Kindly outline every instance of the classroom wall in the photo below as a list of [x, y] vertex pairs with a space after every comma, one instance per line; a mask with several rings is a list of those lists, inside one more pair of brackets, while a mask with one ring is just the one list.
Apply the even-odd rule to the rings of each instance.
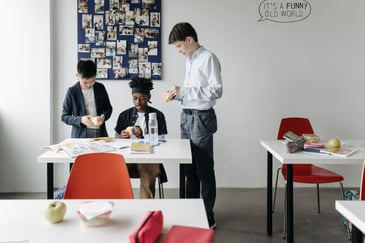
[[[152, 92], [152, 104], [164, 112], [167, 119], [170, 139], [179, 137], [179, 106], [175, 103], [163, 103], [159, 94], [175, 84], [181, 84], [183, 79], [185, 59], [174, 47], [167, 44], [169, 31], [177, 21], [190, 21], [197, 28], [200, 43], [215, 53], [221, 61], [224, 90], [223, 96], [217, 103], [216, 109], [218, 117], [219, 129], [215, 136], [215, 156], [217, 183], [218, 187], [263, 187], [266, 183], [266, 154], [259, 144], [260, 139], [275, 139], [280, 118], [286, 116], [306, 116], [310, 118], [317, 133], [325, 140], [331, 137], [350, 138], [364, 138], [365, 132], [362, 126], [365, 116], [361, 111], [364, 86], [364, 68], [365, 52], [363, 46], [365, 38], [362, 12], [365, 2], [359, 0], [347, 2], [336, 0], [323, 0], [309, 1], [311, 9], [301, 9], [304, 20], [290, 23], [274, 22], [269, 20], [259, 21], [267, 9], [275, 15], [274, 8], [260, 3], [285, 3], [291, 1], [248, 1], [232, 0], [228, 1], [210, 0], [208, 6], [206, 1], [184, 1], [171, 0], [162, 2], [162, 46], [163, 80], [155, 82], [155, 88]], [[61, 105], [66, 88], [74, 83], [76, 41], [75, 18], [76, 0], [57, 2], [61, 20], [56, 29], [61, 33], [55, 44], [61, 55], [56, 55], [56, 64], [60, 73], [59, 84], [54, 109], [60, 113]], [[109, 133], [114, 134], [114, 128], [119, 112], [131, 106], [130, 90], [126, 81], [105, 81], [114, 109], [112, 117], [107, 123]], [[345, 186], [356, 186], [359, 178], [359, 168], [343, 166], [330, 167], [346, 176]], [[58, 115], [54, 121], [57, 133], [55, 137], [61, 140], [69, 136], [70, 128], [60, 123]], [[168, 187], [177, 187], [177, 166], [168, 166], [169, 182]], [[271, 17], [274, 21], [283, 19]]]
[[20, 0], [18, 1], [2, 1], [3, 10], [0, 16], [2, 34], [0, 39], [1, 53], [0, 71], [1, 75], [0, 82], [0, 181], [0, 192], [27, 191], [46, 191], [46, 168], [36, 163], [36, 159], [40, 152], [40, 146], [51, 143], [51, 93], [50, 66], [50, 5], [49, 0]]
[[[164, 112], [168, 121], [169, 138], [179, 138], [179, 107], [175, 102], [165, 103], [160, 99], [160, 94], [175, 84], [181, 85], [184, 76], [185, 58], [174, 47], [167, 44], [168, 35], [170, 30], [177, 21], [190, 21], [197, 29], [200, 43], [215, 53], [221, 61], [224, 90], [223, 96], [217, 103], [216, 110], [218, 117], [218, 131], [215, 135], [215, 166], [218, 187], [266, 187], [266, 153], [259, 143], [260, 139], [275, 139], [280, 119], [286, 116], [305, 116], [311, 119], [314, 128], [324, 141], [332, 137], [359, 139], [365, 138], [363, 103], [365, 50], [363, 46], [365, 42], [364, 23], [362, 16], [365, 2], [360, 0], [343, 1], [339, 0], [322, 0], [294, 1], [310, 4], [310, 10], [296, 7], [291, 23], [281, 16], [275, 16], [281, 3], [292, 2], [287, 0], [255, 1], [227, 0], [194, 1], [162, 0], [162, 47], [163, 79], [155, 82], [155, 88], [152, 92], [152, 104]], [[53, 128], [51, 134], [53, 143], [59, 142], [70, 136], [71, 129], [60, 121], [62, 102], [67, 88], [75, 82], [76, 50], [77, 35], [76, 22], [76, 0], [64, 0], [51, 2], [51, 12], [52, 88], [53, 94], [51, 102]], [[127, 81], [103, 81], [109, 93], [114, 110], [113, 114], [107, 125], [110, 135], [114, 135], [114, 128], [119, 112], [133, 105]], [[358, 186], [361, 166], [326, 166], [344, 175], [346, 187]], [[167, 166], [169, 181], [165, 187], [178, 188], [178, 166]], [[63, 185], [67, 177], [68, 166], [57, 165], [56, 170], [57, 185]], [[33, 184], [32, 190], [37, 191], [46, 187]], [[38, 171], [43, 176], [45, 168]], [[33, 178], [26, 178], [31, 184]], [[280, 164], [274, 163], [275, 169]], [[19, 190], [19, 185], [13, 190]]]

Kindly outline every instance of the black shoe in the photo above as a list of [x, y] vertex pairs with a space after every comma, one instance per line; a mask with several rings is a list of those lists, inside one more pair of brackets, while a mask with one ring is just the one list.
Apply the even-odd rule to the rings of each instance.
[[208, 217], [209, 228], [211, 229], [215, 229], [216, 227], [216, 223], [214, 217], [212, 216], [213, 217]]

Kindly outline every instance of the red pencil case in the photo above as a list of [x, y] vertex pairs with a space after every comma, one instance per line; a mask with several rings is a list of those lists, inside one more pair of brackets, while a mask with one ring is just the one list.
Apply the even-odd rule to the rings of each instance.
[[154, 243], [157, 239], [161, 233], [163, 228], [163, 216], [162, 211], [148, 211], [144, 218], [138, 227], [129, 235], [129, 239], [130, 243]]

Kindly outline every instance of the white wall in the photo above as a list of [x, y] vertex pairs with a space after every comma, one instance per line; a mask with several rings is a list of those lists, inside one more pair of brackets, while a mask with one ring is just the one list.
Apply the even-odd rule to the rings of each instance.
[[[264, 187], [266, 183], [266, 154], [259, 144], [259, 139], [275, 139], [280, 117], [289, 116], [306, 116], [310, 118], [317, 133], [321, 135], [324, 141], [330, 137], [349, 138], [365, 138], [365, 131], [362, 125], [365, 121], [365, 115], [362, 111], [363, 104], [365, 48], [362, 46], [365, 41], [364, 23], [362, 11], [365, 7], [365, 2], [360, 0], [343, 1], [339, 0], [308, 0], [312, 8], [311, 15], [303, 21], [292, 23], [276, 23], [269, 21], [259, 22], [260, 16], [258, 10], [261, 1], [222, 0], [199, 1], [189, 0], [183, 1], [170, 0], [162, 2], [162, 41], [163, 80], [156, 82], [152, 95], [153, 104], [164, 112], [167, 118], [169, 133], [168, 137], [173, 138], [179, 137], [179, 106], [174, 103], [164, 103], [160, 98], [160, 94], [175, 84], [181, 84], [183, 79], [185, 58], [176, 52], [174, 47], [167, 44], [169, 31], [177, 21], [190, 21], [198, 31], [200, 43], [217, 54], [221, 61], [224, 86], [224, 93], [216, 107], [219, 125], [219, 129], [215, 137], [215, 152], [217, 183], [218, 187]], [[60, 122], [61, 105], [67, 88], [75, 82], [76, 50], [76, 0], [64, 0], [52, 2], [52, 19], [53, 105], [54, 142], [59, 142], [70, 135], [70, 128]], [[119, 112], [132, 105], [128, 81], [104, 81], [109, 93], [114, 109], [112, 117], [107, 123], [110, 135], [114, 134], [113, 129]], [[327, 166], [345, 175], [345, 187], [358, 185], [360, 177], [360, 166]], [[169, 181], [166, 187], [177, 187], [177, 166], [167, 166]], [[57, 176], [58, 184], [63, 184], [67, 177], [67, 167], [59, 166]], [[33, 190], [44, 188], [34, 185]]]
[[46, 167], [36, 163], [36, 158], [40, 152], [40, 147], [50, 143], [50, 132], [51, 116], [50, 101], [51, 93], [50, 70], [50, 6], [48, 0], [20, 0], [16, 1], [2, 1], [3, 10], [0, 16], [0, 21], [2, 25], [0, 43], [1, 48], [0, 111], [0, 192], [25, 191], [46, 191]]
[[[259, 144], [260, 139], [275, 139], [280, 117], [286, 116], [306, 116], [310, 118], [317, 133], [325, 139], [330, 137], [351, 138], [365, 138], [365, 132], [362, 128], [365, 116], [361, 111], [364, 86], [365, 35], [361, 9], [365, 6], [365, 2], [360, 0], [345, 2], [338, 0], [309, 0], [312, 8], [311, 14], [305, 21], [281, 24], [268, 21], [258, 22], [260, 16], [258, 10], [261, 1], [248, 1], [232, 0], [228, 1], [210, 0], [208, 6], [206, 1], [184, 1], [170, 0], [162, 2], [162, 41], [163, 80], [155, 83], [155, 88], [152, 93], [152, 103], [166, 114], [169, 133], [168, 137], [179, 137], [179, 107], [174, 103], [163, 103], [160, 97], [161, 92], [168, 89], [175, 84], [181, 84], [183, 79], [185, 58], [176, 52], [174, 47], [167, 44], [168, 34], [174, 24], [180, 21], [190, 21], [198, 31], [200, 43], [217, 54], [221, 61], [224, 86], [224, 94], [216, 106], [219, 122], [219, 130], [215, 137], [215, 150], [217, 183], [218, 187], [264, 187], [266, 182], [266, 154]], [[57, 91], [59, 95], [55, 101], [55, 110], [60, 114], [62, 100], [67, 86], [73, 84], [76, 61], [75, 57], [76, 42], [75, 1], [69, 0], [57, 4], [63, 17], [56, 29], [60, 33], [55, 44], [61, 55], [55, 65], [59, 68], [59, 77], [55, 77], [60, 85]], [[114, 134], [113, 129], [119, 112], [131, 106], [130, 91], [126, 81], [105, 81], [115, 111], [107, 125], [109, 133]], [[336, 166], [331, 168], [345, 175], [345, 187], [358, 185], [359, 167]], [[55, 116], [58, 141], [70, 136], [70, 128], [59, 122], [59, 116]], [[177, 187], [177, 167], [168, 165], [169, 182], [168, 187]]]

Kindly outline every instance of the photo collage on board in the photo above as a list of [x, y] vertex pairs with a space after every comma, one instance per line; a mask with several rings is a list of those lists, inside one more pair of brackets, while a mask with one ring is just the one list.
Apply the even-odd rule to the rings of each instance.
[[136, 76], [160, 80], [162, 72], [161, 53], [161, 0], [78, 0], [78, 60], [92, 59], [97, 65], [97, 80], [129, 80]]

